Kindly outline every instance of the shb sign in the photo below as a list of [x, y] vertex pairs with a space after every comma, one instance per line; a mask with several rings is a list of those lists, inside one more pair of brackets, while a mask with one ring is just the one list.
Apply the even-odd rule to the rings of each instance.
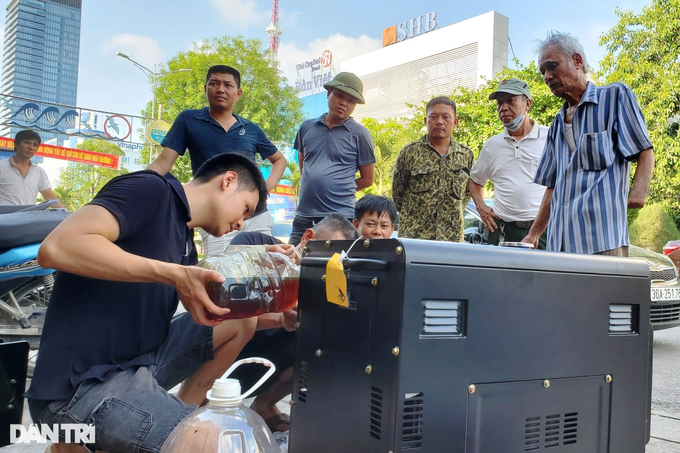
[[436, 21], [436, 13], [430, 11], [430, 13], [402, 22], [398, 25], [394, 25], [383, 30], [383, 47], [412, 38], [419, 35], [427, 33], [436, 29], [438, 25]]

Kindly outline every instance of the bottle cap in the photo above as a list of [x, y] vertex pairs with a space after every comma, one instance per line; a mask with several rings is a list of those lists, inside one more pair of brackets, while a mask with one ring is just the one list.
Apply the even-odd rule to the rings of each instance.
[[241, 387], [239, 381], [235, 379], [222, 378], [216, 380], [210, 392], [209, 390], [207, 397], [210, 401], [225, 402], [241, 402]]

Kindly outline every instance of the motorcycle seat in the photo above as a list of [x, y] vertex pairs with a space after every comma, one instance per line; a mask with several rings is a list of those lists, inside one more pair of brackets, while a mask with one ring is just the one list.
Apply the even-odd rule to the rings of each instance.
[[16, 212], [0, 215], [0, 253], [12, 248], [34, 243], [40, 242], [46, 238], [48, 234], [58, 226], [70, 213], [62, 210], [45, 210], [41, 211]]

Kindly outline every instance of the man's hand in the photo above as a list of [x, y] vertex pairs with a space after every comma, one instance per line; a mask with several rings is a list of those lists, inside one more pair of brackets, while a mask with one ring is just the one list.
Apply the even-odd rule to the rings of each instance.
[[541, 235], [536, 235], [531, 233], [531, 230], [528, 235], [524, 238], [523, 238], [521, 242], [524, 243], [528, 243], [533, 244], [535, 250], [536, 248], [537, 250], [539, 242], [540, 236]]
[[291, 244], [277, 244], [273, 245], [265, 245], [265, 251], [272, 253], [280, 253], [285, 255], [297, 264], [300, 264], [298, 257], [294, 250], [295, 246]]
[[497, 225], [494, 219], [500, 219], [499, 215], [496, 215], [492, 208], [484, 203], [480, 205], [476, 205], [485, 227], [489, 232], [493, 232], [497, 229]]
[[297, 321], [297, 304], [293, 309], [287, 310], [281, 313], [282, 317], [281, 322], [285, 330], [291, 332], [297, 330], [295, 325]]
[[207, 314], [211, 313], [217, 316], [223, 316], [231, 311], [227, 308], [220, 308], [211, 301], [206, 291], [205, 287], [206, 281], [214, 281], [220, 283], [224, 282], [224, 278], [219, 272], [205, 269], [195, 266], [179, 266], [173, 278], [175, 288], [183, 305], [197, 324], [213, 327], [221, 323], [221, 321], [208, 319]]
[[636, 195], [635, 193], [631, 193], [627, 203], [627, 209], [633, 209], [640, 208], [644, 207], [646, 199], [646, 196], [642, 195]]

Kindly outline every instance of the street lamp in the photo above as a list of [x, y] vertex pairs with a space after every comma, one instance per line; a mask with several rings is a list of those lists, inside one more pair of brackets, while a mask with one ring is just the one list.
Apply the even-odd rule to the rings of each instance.
[[127, 55], [121, 52], [117, 51], [116, 55], [120, 57], [128, 60], [134, 64], [138, 68], [151, 80], [152, 84], [152, 106], [151, 119], [153, 120], [155, 116], [155, 109], [156, 87], [157, 76], [181, 72], [191, 72], [191, 69], [184, 68], [172, 71], [168, 71], [156, 72], [157, 64], [154, 64], [154, 72], [134, 60]]

